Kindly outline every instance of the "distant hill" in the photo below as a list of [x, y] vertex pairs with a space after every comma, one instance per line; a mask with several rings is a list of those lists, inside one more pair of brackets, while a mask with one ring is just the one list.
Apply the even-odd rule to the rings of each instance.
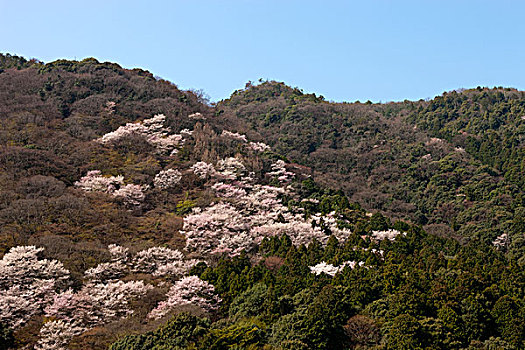
[[432, 232], [465, 238], [476, 236], [489, 243], [504, 232], [515, 238], [508, 248], [520, 258], [525, 221], [525, 196], [525, 92], [500, 88], [491, 89], [483, 88], [447, 93], [432, 100], [384, 104], [356, 103], [331, 103], [313, 94], [307, 94], [276, 81], [268, 81], [257, 85], [250, 85], [217, 104], [217, 112], [228, 119], [242, 131], [265, 140], [279, 153], [298, 163], [312, 167], [316, 180], [330, 187], [343, 189], [351, 200], [370, 210], [378, 210], [393, 217], [408, 219], [425, 226]]

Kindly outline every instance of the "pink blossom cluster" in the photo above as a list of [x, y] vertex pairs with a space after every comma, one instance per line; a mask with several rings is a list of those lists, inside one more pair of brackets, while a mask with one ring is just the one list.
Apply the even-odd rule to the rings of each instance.
[[196, 162], [191, 168], [195, 175], [202, 179], [207, 179], [213, 176], [215, 176], [216, 172], [215, 168], [212, 164], [201, 161], [202, 162]]
[[387, 229], [389, 230], [377, 231], [372, 231], [372, 238], [376, 241], [380, 241], [386, 239], [391, 240], [389, 241], [394, 241], [397, 236], [401, 235], [406, 236], [406, 232], [401, 232], [397, 230], [393, 229]]
[[95, 191], [101, 192], [112, 193], [123, 184], [123, 176], [102, 176], [100, 170], [92, 170], [87, 172], [87, 174], [79, 180], [80, 181], [75, 182], [75, 186], [80, 187], [82, 190], [90, 192]]
[[246, 191], [244, 188], [230, 184], [226, 184], [222, 182], [220, 182], [213, 185], [212, 188], [218, 197], [227, 198], [238, 198], [242, 197], [246, 195]]
[[54, 296], [53, 303], [44, 309], [47, 317], [52, 317], [73, 324], [86, 330], [97, 325], [101, 325], [116, 319], [128, 316], [133, 313], [129, 303], [131, 300], [138, 299], [144, 296], [153, 286], [146, 284], [142, 281], [110, 281], [106, 283], [86, 283], [77, 293], [70, 289]]
[[52, 300], [55, 291], [64, 288], [69, 277], [69, 271], [63, 267], [62, 263], [56, 260], [40, 259], [39, 255], [44, 249], [33, 246], [18, 246], [10, 249], [0, 261], [0, 322], [8, 324], [12, 328], [20, 327], [34, 315], [40, 313]]
[[271, 147], [268, 145], [262, 142], [249, 142], [248, 147], [250, 149], [257, 152], [264, 152], [268, 150], [270, 150]]
[[173, 169], [161, 170], [155, 177], [154, 180], [154, 186], [159, 189], [164, 190], [170, 189], [176, 187], [182, 179], [182, 174], [177, 170]]
[[102, 263], [93, 268], [89, 269], [84, 273], [86, 278], [95, 282], [108, 281], [115, 280], [123, 277], [132, 272], [139, 273], [152, 274], [155, 276], [167, 276], [178, 277], [187, 273], [198, 261], [193, 259], [185, 259], [184, 255], [179, 251], [164, 247], [154, 247], [140, 251], [133, 255], [125, 248], [115, 245], [110, 245], [109, 248], [112, 258], [110, 262]]
[[234, 180], [241, 177], [242, 175], [246, 174], [246, 169], [243, 163], [237, 158], [233, 157], [230, 157], [225, 159], [220, 160], [217, 164], [217, 175], [227, 180]]
[[123, 176], [109, 176], [111, 177], [102, 176], [100, 170], [92, 170], [87, 173], [86, 176], [82, 177], [79, 181], [75, 182], [75, 186], [79, 187], [85, 191], [91, 192], [96, 191], [108, 193], [122, 200], [127, 206], [138, 206], [144, 201], [145, 197], [144, 191], [146, 191], [148, 187], [143, 185], [139, 185], [131, 184], [123, 185]]
[[270, 146], [262, 142], [252, 142], [247, 139], [246, 135], [233, 132], [227, 130], [223, 130], [221, 134], [221, 137], [227, 138], [238, 141], [245, 144], [246, 148], [247, 148], [256, 152], [262, 152], [266, 151], [270, 149]]
[[133, 311], [130, 306], [130, 301], [144, 297], [153, 287], [141, 281], [113, 281], [105, 283], [87, 283], [77, 293], [70, 289], [60, 294], [55, 294], [52, 303], [45, 308], [45, 316], [55, 320], [44, 324], [40, 331], [40, 339], [37, 345], [37, 349], [65, 349], [73, 336], [78, 335], [96, 326], [102, 325], [114, 320], [132, 315]]
[[[66, 349], [71, 338], [93, 328], [133, 314], [131, 302], [144, 297], [154, 286], [136, 280], [124, 281], [118, 279], [132, 273], [142, 273], [157, 276], [168, 276], [174, 279], [185, 275], [197, 261], [192, 259], [186, 259], [180, 251], [162, 247], [153, 247], [133, 254], [126, 248], [116, 245], [109, 245], [108, 249], [111, 255], [111, 260], [86, 271], [87, 282], [78, 290], [66, 289], [69, 282], [69, 272], [56, 260], [40, 259], [39, 255], [44, 249], [33, 246], [23, 246], [12, 248], [0, 261], [0, 322], [14, 329], [21, 327], [34, 316], [43, 314], [52, 320], [43, 325], [40, 332], [40, 339], [36, 345], [36, 349]], [[159, 304], [152, 314], [161, 315], [175, 305], [193, 303], [208, 311], [214, 310], [220, 300], [214, 293], [213, 286], [194, 277], [176, 282], [167, 296], [168, 300]]]
[[207, 119], [199, 112], [194, 113], [189, 115], [188, 116], [189, 119], [202, 120]]
[[227, 131], [228, 130], [223, 130], [221, 134], [221, 138], [222, 137], [233, 139], [241, 142], [246, 143], [248, 142], [246, 135], [241, 134], [233, 132]]
[[148, 186], [131, 184], [128, 184], [113, 192], [114, 196], [121, 199], [123, 203], [129, 206], [138, 206], [144, 201], [145, 197], [144, 191], [148, 188], [146, 187]]
[[216, 310], [221, 300], [217, 295], [213, 286], [207, 282], [202, 280], [196, 276], [188, 276], [174, 283], [167, 294], [167, 300], [160, 302], [157, 307], [150, 312], [148, 317], [157, 319], [163, 317], [173, 310], [175, 307], [190, 304], [195, 305], [207, 311], [211, 311]]
[[[314, 215], [309, 218], [305, 218], [300, 208], [293, 212], [283, 205], [281, 197], [285, 195], [294, 195], [289, 188], [253, 184], [253, 180], [240, 160], [236, 158], [228, 158], [218, 162], [218, 172], [211, 180], [209, 185], [219, 200], [208, 207], [194, 209], [192, 213], [185, 218], [182, 232], [186, 238], [186, 250], [193, 252], [198, 252], [203, 255], [225, 253], [233, 256], [239, 254], [243, 250], [250, 251], [265, 237], [284, 234], [289, 235], [293, 243], [297, 245], [310, 243], [314, 239], [326, 245], [331, 233], [340, 240], [348, 238], [351, 234], [350, 230], [339, 227], [338, 222], [343, 220], [334, 213], [323, 216]], [[282, 172], [283, 164], [279, 163], [275, 168], [289, 180], [294, 173]]]
[[61, 320], [55, 320], [44, 323], [40, 331], [40, 338], [35, 347], [36, 350], [67, 350], [69, 342], [73, 337], [81, 334], [84, 330], [83, 328]]
[[277, 162], [271, 165], [272, 171], [267, 174], [274, 178], [275, 178], [281, 183], [290, 183], [293, 179], [295, 175], [293, 172], [290, 172], [286, 170], [286, 163], [282, 160], [278, 160]]
[[164, 115], [160, 114], [148, 119], [146, 119], [142, 122], [132, 123], [128, 123], [114, 131], [106, 134], [96, 140], [99, 142], [106, 145], [115, 143], [126, 137], [135, 136], [143, 137], [146, 141], [155, 147], [159, 153], [166, 153], [171, 152], [172, 154], [177, 153], [177, 148], [181, 146], [184, 142], [183, 136], [179, 134], [171, 134], [171, 129], [163, 127], [167, 118]]

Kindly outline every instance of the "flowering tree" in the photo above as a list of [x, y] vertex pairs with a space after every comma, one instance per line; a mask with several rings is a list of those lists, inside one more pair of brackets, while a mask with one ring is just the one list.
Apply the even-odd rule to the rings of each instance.
[[133, 310], [130, 308], [129, 303], [132, 299], [137, 299], [144, 296], [153, 287], [144, 283], [143, 281], [131, 281], [127, 282], [119, 281], [104, 283], [89, 283], [85, 285], [77, 293], [70, 290], [55, 296], [52, 304], [45, 309], [46, 317], [52, 317], [63, 320], [82, 328], [87, 329], [132, 314]]
[[244, 143], [247, 143], [248, 141], [246, 137], [246, 135], [243, 135], [238, 133], [232, 132], [225, 130], [223, 130], [221, 136], [222, 137], [233, 139]]
[[147, 190], [147, 186], [136, 185], [132, 184], [123, 185], [123, 176], [112, 177], [114, 176], [108, 177], [102, 176], [99, 170], [88, 171], [87, 175], [83, 177], [78, 181], [74, 185], [86, 191], [96, 191], [105, 192], [121, 199], [126, 205], [133, 206], [139, 205], [144, 201], [145, 197], [144, 191]]
[[393, 241], [397, 236], [402, 235], [406, 236], [406, 232], [401, 232], [397, 230], [393, 229], [388, 229], [390, 230], [378, 231], [372, 231], [372, 237], [374, 240], [379, 241], [386, 239]]
[[313, 266], [309, 266], [311, 273], [318, 275], [324, 273], [333, 276], [339, 272], [341, 272], [347, 265], [353, 270], [356, 266], [363, 267], [365, 263], [362, 261], [358, 262], [354, 261], [347, 261], [338, 266], [335, 266], [331, 264], [327, 264], [327, 263], [323, 261]]
[[173, 169], [161, 170], [155, 177], [154, 180], [154, 187], [164, 190], [168, 189], [173, 188], [179, 183], [182, 177], [180, 171]]
[[246, 169], [244, 165], [240, 160], [234, 157], [229, 157], [218, 162], [217, 167], [218, 171], [217, 174], [221, 177], [228, 180], [234, 180], [246, 173]]
[[94, 282], [110, 281], [118, 279], [132, 272], [150, 274], [157, 276], [167, 276], [178, 277], [188, 272], [198, 261], [194, 259], [185, 259], [184, 255], [178, 250], [174, 250], [164, 247], [154, 247], [140, 251], [134, 255], [129, 254], [128, 250], [122, 247], [115, 245], [110, 245], [109, 248], [113, 259], [109, 262], [102, 263], [91, 269], [85, 271], [85, 277]]
[[189, 119], [202, 120], [207, 119], [199, 112], [194, 113], [189, 115], [188, 116]]
[[85, 191], [97, 191], [101, 192], [112, 193], [119, 187], [123, 184], [123, 176], [109, 176], [111, 177], [102, 176], [100, 170], [92, 170], [87, 173], [86, 176], [82, 177], [79, 181], [75, 182], [75, 186], [79, 187]]
[[186, 260], [184, 256], [180, 251], [171, 249], [164, 247], [155, 247], [138, 252], [133, 260], [133, 267], [134, 271], [145, 273], [150, 273], [156, 276], [164, 276], [168, 275], [175, 276], [180, 276], [188, 272], [192, 266], [196, 264], [199, 261], [192, 259]]
[[496, 248], [501, 249], [505, 249], [507, 246], [509, 241], [508, 236], [506, 233], [503, 233], [495, 239], [492, 243]]
[[174, 309], [177, 306], [191, 304], [202, 308], [207, 311], [212, 311], [216, 309], [221, 300], [216, 294], [213, 286], [207, 282], [202, 280], [196, 276], [190, 276], [184, 278], [181, 280], [174, 283], [167, 294], [167, 300], [160, 302], [157, 307], [150, 312], [148, 316], [150, 318], [160, 318], [164, 316]]
[[248, 141], [246, 135], [241, 134], [233, 132], [227, 130], [223, 130], [221, 134], [221, 137], [227, 138], [240, 142], [244, 144], [246, 148], [257, 152], [263, 152], [270, 149], [270, 146], [262, 142], [254, 142]]
[[164, 127], [166, 116], [159, 114], [149, 119], [145, 119], [143, 122], [133, 123], [128, 123], [114, 131], [106, 134], [96, 140], [103, 144], [114, 144], [127, 137], [134, 136], [142, 137], [150, 144], [156, 148], [158, 152], [163, 154], [171, 152], [171, 154], [177, 153], [177, 148], [181, 146], [184, 142], [183, 136], [179, 134], [172, 134], [170, 129]]
[[54, 321], [46, 322], [40, 331], [40, 338], [35, 347], [36, 350], [67, 350], [71, 338], [82, 333], [84, 329], [62, 320], [56, 320]]
[[286, 164], [283, 160], [279, 160], [271, 165], [272, 171], [267, 174], [274, 178], [275, 178], [281, 183], [288, 183], [292, 181], [295, 175], [293, 172], [290, 172], [286, 170]]
[[270, 146], [262, 142], [249, 142], [248, 147], [250, 149], [257, 152], [264, 152], [268, 150], [270, 150]]
[[55, 291], [65, 287], [66, 282], [69, 277], [69, 271], [65, 269], [61, 263], [55, 260], [41, 259], [37, 256], [44, 250], [33, 246], [21, 246], [12, 248], [0, 261], [0, 322], [6, 323], [13, 328], [17, 328], [25, 323], [34, 315], [42, 311], [51, 301]]
[[121, 199], [126, 205], [131, 206], [138, 206], [144, 201], [145, 197], [144, 191], [147, 189], [147, 186], [137, 185], [132, 184], [128, 184], [113, 192], [114, 196]]
[[308, 219], [304, 215], [301, 208], [297, 208], [292, 211], [282, 203], [282, 196], [294, 196], [293, 188], [289, 185], [295, 174], [287, 171], [283, 161], [278, 161], [272, 165], [273, 171], [268, 174], [278, 179], [282, 187], [270, 186], [253, 183], [253, 178], [239, 159], [231, 157], [218, 161], [216, 176], [210, 179], [209, 185], [220, 201], [204, 208], [194, 208], [193, 212], [184, 219], [183, 233], [186, 237], [186, 249], [204, 254], [222, 254], [237, 255], [243, 250], [249, 251], [265, 237], [269, 236], [287, 234], [295, 245], [307, 244], [315, 239], [325, 245], [332, 234], [339, 240], [345, 240], [351, 235], [351, 231], [339, 225], [345, 219], [334, 212], [324, 215], [311, 215]]
[[193, 171], [195, 175], [202, 179], [207, 179], [215, 175], [216, 173], [215, 167], [211, 164], [204, 162], [201, 161], [194, 164], [191, 168]]

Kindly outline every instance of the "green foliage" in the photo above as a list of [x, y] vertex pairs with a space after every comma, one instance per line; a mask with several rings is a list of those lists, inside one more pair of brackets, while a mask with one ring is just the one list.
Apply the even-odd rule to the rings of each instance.
[[250, 319], [246, 319], [224, 328], [211, 330], [200, 346], [201, 349], [219, 350], [228, 349], [247, 349], [251, 350], [262, 349], [265, 342], [265, 324], [254, 318]]
[[4, 324], [0, 323], [0, 350], [7, 350], [13, 347], [14, 347], [15, 340], [13, 336], [13, 331], [8, 328]]
[[176, 206], [176, 211], [178, 215], [185, 215], [191, 212], [192, 208], [195, 207], [196, 203], [194, 201], [187, 199], [186, 199], [178, 202]]
[[192, 346], [202, 337], [207, 333], [210, 324], [207, 319], [203, 319], [187, 314], [179, 314], [166, 323], [166, 324], [155, 331], [140, 335], [129, 335], [117, 341], [110, 346], [110, 350], [140, 350], [153, 349], [157, 350], [178, 349], [184, 349]]

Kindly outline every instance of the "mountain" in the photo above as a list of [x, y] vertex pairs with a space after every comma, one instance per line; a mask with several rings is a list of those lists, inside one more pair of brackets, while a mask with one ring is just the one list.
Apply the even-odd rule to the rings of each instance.
[[525, 344], [525, 284], [523, 238], [525, 223], [523, 193], [525, 112], [524, 93], [513, 89], [488, 88], [449, 92], [428, 101], [379, 104], [365, 103], [334, 103], [276, 81], [252, 83], [216, 104], [210, 104], [197, 92], [184, 90], [141, 69], [124, 69], [117, 64], [95, 60], [42, 62], [7, 54], [0, 57], [0, 255], [0, 348], [71, 349], [364, 349], [443, 349], [522, 348]]

